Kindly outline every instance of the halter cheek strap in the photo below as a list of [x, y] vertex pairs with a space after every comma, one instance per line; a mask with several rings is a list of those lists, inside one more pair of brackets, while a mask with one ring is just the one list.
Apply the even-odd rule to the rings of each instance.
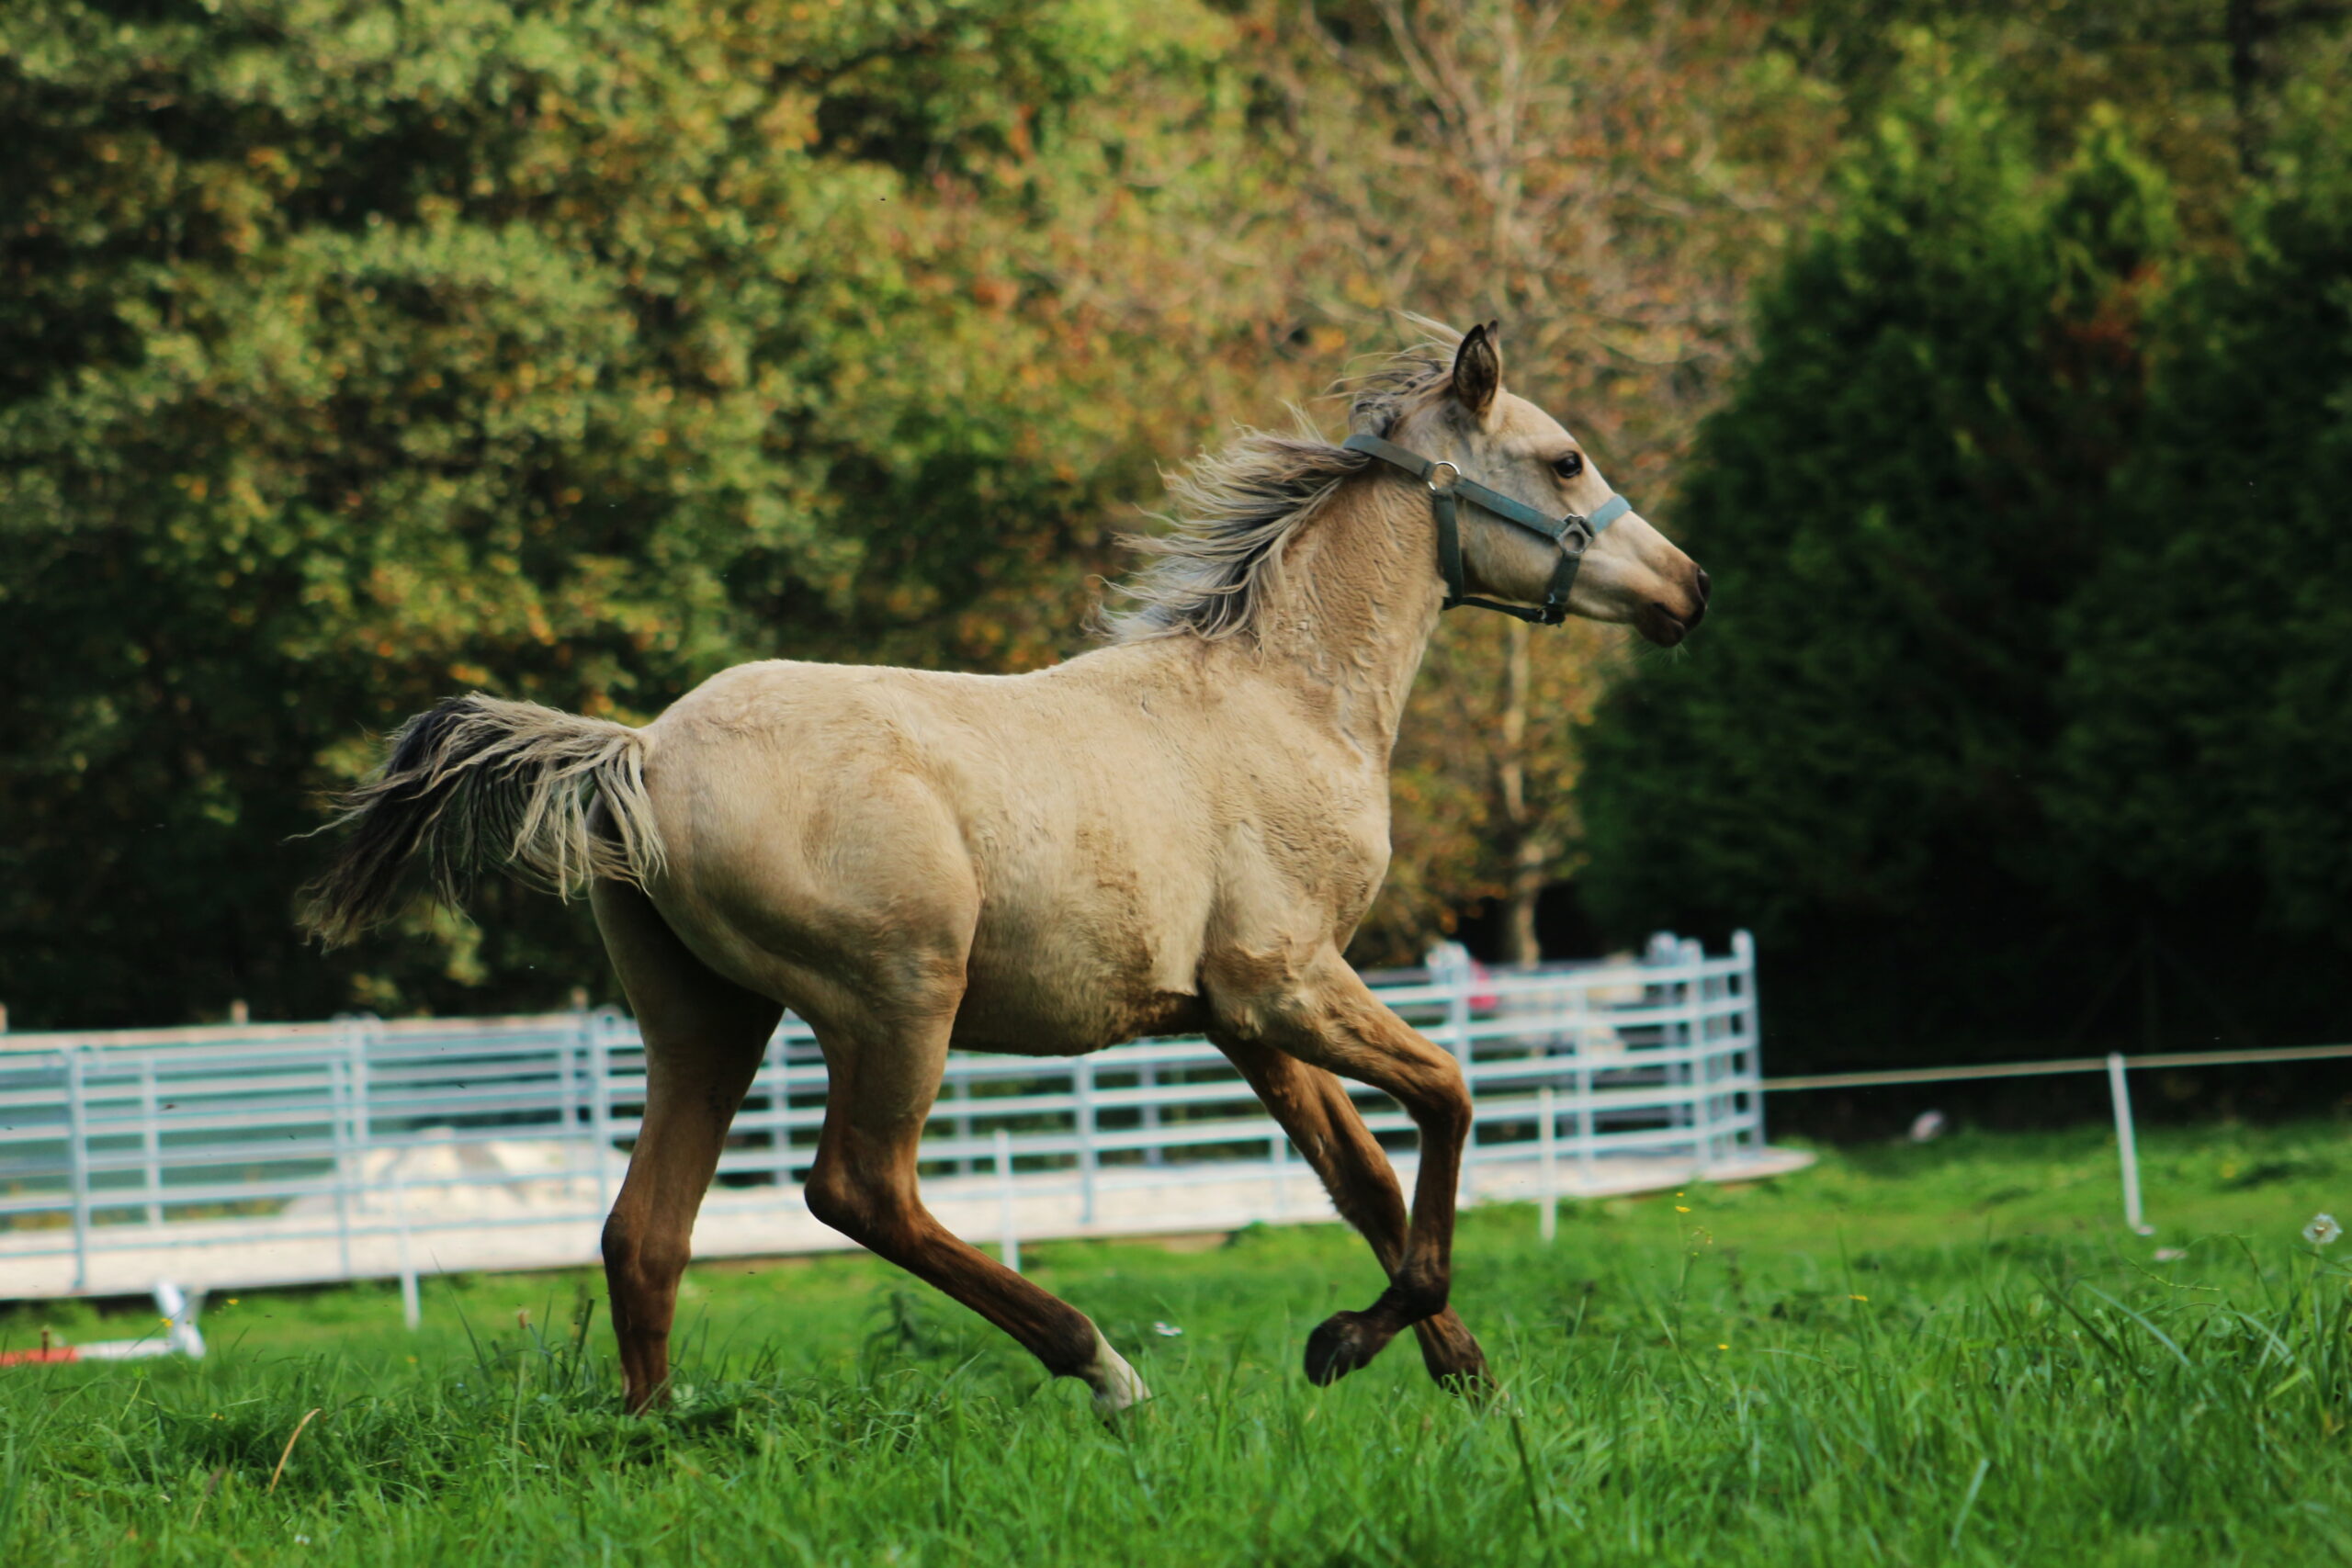
[[[1566, 618], [1569, 595], [1585, 551], [1605, 527], [1632, 510], [1629, 501], [1613, 494], [1589, 515], [1569, 513], [1557, 518], [1462, 476], [1460, 469], [1450, 461], [1429, 459], [1375, 435], [1359, 433], [1345, 440], [1344, 449], [1361, 452], [1420, 479], [1430, 489], [1436, 525], [1439, 564], [1448, 590], [1443, 608], [1465, 605], [1497, 611], [1532, 623], [1556, 626]], [[1466, 594], [1458, 525], [1457, 499], [1555, 543], [1561, 551], [1541, 609], [1496, 602]], [[1452, 477], [1442, 485], [1435, 476], [1442, 468]]]

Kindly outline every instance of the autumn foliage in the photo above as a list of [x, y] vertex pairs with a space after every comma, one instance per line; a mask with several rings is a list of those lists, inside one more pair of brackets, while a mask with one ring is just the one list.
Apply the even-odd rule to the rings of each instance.
[[[377, 735], [446, 694], [476, 687], [630, 720], [731, 662], [770, 655], [1017, 671], [1075, 652], [1171, 466], [1239, 421], [1271, 423], [1396, 335], [1395, 310], [1502, 321], [1511, 385], [1561, 414], [1618, 488], [1698, 549], [1758, 560], [1737, 421], [1700, 432], [1759, 362], [1812, 333], [1815, 285], [1855, 300], [1843, 341], [1865, 341], [1908, 242], [1824, 252], [1889, 200], [1868, 176], [1890, 123], [1925, 124], [1952, 95], [1934, 60], [1979, 62], [1984, 137], [1949, 154], [1999, 199], [2049, 203], [2074, 168], [2146, 172], [2174, 227], [2116, 254], [2094, 224], [2078, 266], [2002, 229], [1948, 259], [1965, 288], [2063, 327], [2064, 372], [2116, 390], [2042, 428], [2031, 407], [2005, 412], [2038, 507], [2109, 470], [2136, 474], [2143, 322], [2193, 268], [2239, 253], [2246, 149], [2278, 147], [2260, 179], [2288, 179], [2295, 85], [2342, 52], [2324, 28], [2241, 94], [2186, 2], [2123, 27], [2095, 7], [1666, 0], [690, 0], [233, 5], [51, 0], [0, 17], [0, 994], [19, 1027], [215, 1017], [236, 997], [263, 1016], [541, 1006], [605, 982], [582, 912], [493, 890], [471, 923], [442, 913], [332, 958], [300, 946], [288, 918], [319, 798], [368, 767]], [[1498, 958], [1533, 956], [1539, 895], [1587, 879], [1612, 941], [1650, 921], [1767, 919], [1733, 880], [1623, 894], [1640, 873], [1585, 821], [1586, 726], [1656, 707], [1651, 676], [1698, 681], [1788, 637], [1766, 608], [1803, 591], [1754, 577], [1679, 662], [1635, 660], [1618, 633], [1450, 617], [1432, 650], [1396, 761], [1396, 863], [1356, 956], [1403, 961], [1473, 919]], [[2025, 688], [2065, 663], [2060, 620], [2035, 621]], [[2098, 538], [2047, 540], [2076, 575], [2105, 570]], [[2016, 294], [2016, 266], [2051, 267], [2061, 305]], [[1833, 454], [1853, 431], [1795, 421], [1787, 434]], [[1885, 462], [1938, 440], [1905, 427]], [[1867, 558], [1899, 574], [1901, 538]]]

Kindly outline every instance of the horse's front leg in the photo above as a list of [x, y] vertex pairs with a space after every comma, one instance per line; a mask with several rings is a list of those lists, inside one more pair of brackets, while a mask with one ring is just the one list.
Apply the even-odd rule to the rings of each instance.
[[1223, 980], [1212, 970], [1212, 1003], [1223, 1032], [1385, 1091], [1403, 1106], [1419, 1131], [1419, 1160], [1408, 1229], [1386, 1289], [1364, 1312], [1338, 1312], [1316, 1329], [1307, 1342], [1306, 1372], [1313, 1382], [1326, 1384], [1366, 1364], [1403, 1328], [1434, 1318], [1448, 1308], [1456, 1189], [1472, 1107], [1460, 1067], [1453, 1058], [1403, 1023], [1371, 993], [1335, 949], [1325, 948], [1300, 967], [1256, 956], [1233, 964]]
[[[1405, 1201], [1385, 1153], [1369, 1131], [1342, 1083], [1334, 1075], [1261, 1043], [1220, 1035], [1216, 1042], [1240, 1070], [1323, 1182], [1341, 1217], [1364, 1236], [1384, 1270], [1394, 1280], [1403, 1265], [1409, 1231]], [[1428, 1372], [1439, 1382], [1468, 1390], [1492, 1383], [1480, 1347], [1451, 1305], [1413, 1325]]]

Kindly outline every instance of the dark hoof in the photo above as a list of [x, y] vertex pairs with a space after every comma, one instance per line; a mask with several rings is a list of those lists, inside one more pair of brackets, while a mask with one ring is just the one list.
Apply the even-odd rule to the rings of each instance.
[[1451, 1310], [1415, 1325], [1426, 1370], [1432, 1380], [1451, 1391], [1474, 1399], [1482, 1398], [1496, 1388], [1479, 1345]]
[[1307, 1378], [1318, 1386], [1329, 1384], [1372, 1362], [1392, 1336], [1380, 1331], [1369, 1322], [1367, 1314], [1343, 1311], [1331, 1316], [1313, 1331], [1307, 1343], [1305, 1363]]
[[1475, 1405], [1482, 1405], [1500, 1393], [1499, 1387], [1481, 1360], [1469, 1366], [1432, 1372], [1433, 1380], [1443, 1389]]

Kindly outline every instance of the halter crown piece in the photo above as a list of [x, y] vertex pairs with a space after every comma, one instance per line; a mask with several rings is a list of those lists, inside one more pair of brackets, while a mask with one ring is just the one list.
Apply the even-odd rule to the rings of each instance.
[[[1448, 460], [1430, 460], [1377, 436], [1357, 433], [1344, 441], [1344, 449], [1363, 453], [1421, 479], [1430, 491], [1437, 530], [1439, 565], [1448, 589], [1443, 609], [1464, 605], [1496, 611], [1535, 624], [1556, 626], [1566, 619], [1569, 594], [1585, 552], [1604, 528], [1633, 509], [1627, 499], [1614, 493], [1589, 515], [1568, 513], [1556, 519], [1522, 502], [1463, 477], [1459, 468]], [[1540, 609], [1470, 596], [1465, 592], [1457, 515], [1457, 497], [1511, 525], [1541, 536], [1562, 551]], [[1442, 468], [1453, 477], [1442, 485], [1434, 476]]]

